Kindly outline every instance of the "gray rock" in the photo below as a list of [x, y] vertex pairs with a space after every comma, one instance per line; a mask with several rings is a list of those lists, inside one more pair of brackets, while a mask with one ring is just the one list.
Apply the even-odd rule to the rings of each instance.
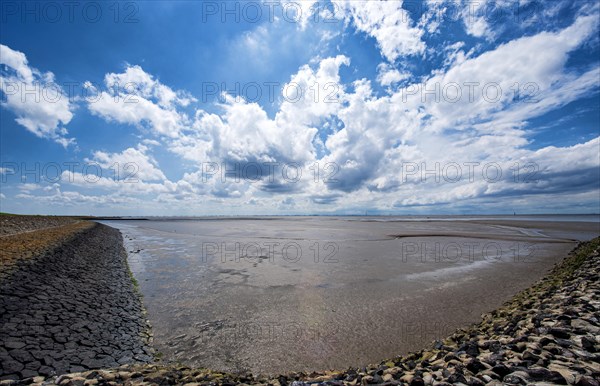
[[511, 373], [511, 371], [506, 365], [502, 364], [496, 364], [492, 369], [492, 371], [502, 378], [510, 373]]
[[595, 341], [590, 338], [589, 338], [585, 336], [581, 337], [581, 343], [583, 348], [588, 351], [593, 353], [596, 352], [595, 347]]
[[94, 359], [86, 359], [81, 362], [83, 366], [84, 366], [91, 369], [98, 369], [103, 367], [104, 363], [102, 360]]
[[555, 383], [562, 384], [568, 384], [564, 378], [559, 372], [551, 371], [545, 368], [532, 368], [527, 370], [527, 374], [535, 381], [542, 381]]
[[528, 374], [524, 374], [519, 372], [515, 372], [507, 375], [503, 378], [503, 383], [511, 385], [528, 384], [526, 376]]
[[576, 386], [600, 386], [600, 382], [599, 381], [588, 376], [582, 376], [576, 384]]
[[569, 339], [570, 337], [570, 332], [567, 330], [563, 328], [551, 328], [549, 331], [549, 333], [553, 335], [554, 337], [564, 339]]
[[26, 346], [27, 345], [23, 342], [24, 341], [11, 339], [4, 342], [4, 347], [8, 349], [20, 349]]
[[133, 362], [133, 358], [130, 356], [123, 356], [116, 362], [121, 365], [131, 363]]
[[71, 366], [69, 369], [70, 372], [73, 373], [78, 373], [86, 371], [86, 368], [85, 368], [81, 366]]
[[38, 361], [33, 361], [31, 362], [30, 362], [25, 365], [25, 369], [29, 370], [36, 371], [41, 367], [41, 363]]
[[410, 383], [410, 386], [425, 386], [425, 384], [423, 378], [419, 377], [414, 377]]
[[24, 369], [24, 365], [21, 363], [14, 360], [7, 360], [2, 362], [2, 368], [4, 373], [7, 374], [17, 373]]
[[44, 376], [49, 376], [53, 374], [54, 373], [54, 369], [48, 366], [42, 366], [38, 369], [38, 373]]
[[466, 368], [474, 374], [477, 374], [478, 372], [486, 369], [486, 367], [483, 363], [478, 360], [474, 358], [467, 363]]
[[26, 378], [31, 378], [35, 377], [39, 375], [37, 371], [30, 370], [26, 369], [25, 369], [20, 372], [21, 378], [25, 379]]
[[22, 349], [15, 349], [10, 351], [9, 350], [9, 355], [13, 358], [19, 362], [24, 363], [29, 362], [34, 360], [34, 358], [29, 352]]
[[[8, 375], [4, 375], [0, 376], [0, 381], [16, 381], [20, 380], [20, 375], [16, 374], [6, 374]], [[10, 384], [12, 383], [7, 383]]]

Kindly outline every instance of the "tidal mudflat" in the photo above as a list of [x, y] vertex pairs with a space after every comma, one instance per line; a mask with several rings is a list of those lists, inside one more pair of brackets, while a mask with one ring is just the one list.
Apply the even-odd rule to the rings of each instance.
[[538, 280], [576, 245], [576, 240], [588, 240], [600, 234], [599, 216], [509, 217], [434, 218], [316, 217], [165, 219], [117, 221], [105, 221], [108, 225], [119, 228], [123, 234], [131, 268], [139, 284], [154, 332], [154, 345], [164, 360], [234, 372], [277, 373], [358, 366], [421, 348], [430, 341], [446, 336], [457, 328], [479, 320], [480, 314], [496, 308], [513, 295]]

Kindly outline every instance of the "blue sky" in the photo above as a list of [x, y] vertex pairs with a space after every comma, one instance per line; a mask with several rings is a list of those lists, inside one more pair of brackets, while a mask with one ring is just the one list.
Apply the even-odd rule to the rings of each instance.
[[0, 147], [0, 211], [22, 213], [128, 215], [343, 214], [370, 214], [583, 213], [600, 213], [600, 90], [599, 5], [594, 1], [478, 0], [392, 1], [235, 1], [2, 2], [0, 12]]

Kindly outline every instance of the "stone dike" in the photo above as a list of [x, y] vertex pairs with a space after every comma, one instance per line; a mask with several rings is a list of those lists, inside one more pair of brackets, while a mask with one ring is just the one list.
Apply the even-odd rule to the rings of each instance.
[[[12, 227], [18, 231], [1, 238], [0, 279], [0, 379], [4, 383], [53, 377], [65, 373], [79, 372], [91, 369], [114, 367], [128, 363], [153, 361], [152, 352], [148, 345], [150, 332], [139, 295], [130, 276], [120, 232], [107, 226], [85, 221], [59, 219], [41, 224], [32, 224], [37, 220], [33, 217], [18, 222], [24, 227]], [[44, 219], [39, 217], [38, 221], [44, 223]]]
[[56, 216], [26, 216], [16, 215], [0, 214], [0, 237], [10, 235], [44, 229], [52, 228], [74, 223], [79, 222], [79, 219], [74, 217]]
[[21, 216], [0, 216], [0, 224], [3, 228], [0, 238], [0, 281], [16, 268], [33, 261], [32, 258], [38, 257], [55, 248], [67, 243], [77, 234], [93, 226], [91, 222], [69, 219], [62, 219], [57, 221], [53, 218], [36, 217], [37, 220], [22, 221]]
[[156, 363], [138, 363], [150, 361], [149, 335], [141, 304], [129, 277], [119, 232], [100, 224], [79, 233], [67, 244], [16, 270], [0, 287], [0, 338], [1, 384], [72, 385], [231, 385], [235, 384], [284, 386], [385, 384], [390, 385], [519, 385], [523, 384], [596, 386], [600, 377], [600, 238], [581, 244], [543, 279], [529, 289], [518, 294], [501, 308], [482, 316], [481, 322], [461, 330], [421, 351], [383, 361], [378, 364], [338, 371], [287, 374], [278, 376], [235, 374]]

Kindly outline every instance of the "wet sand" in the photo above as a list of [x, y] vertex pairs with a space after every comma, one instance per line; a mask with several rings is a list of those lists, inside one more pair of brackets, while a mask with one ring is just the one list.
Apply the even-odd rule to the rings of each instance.
[[154, 331], [156, 349], [163, 353], [164, 360], [228, 371], [251, 371], [255, 373], [277, 373], [358, 366], [421, 348], [433, 339], [444, 337], [456, 328], [477, 321], [481, 313], [490, 311], [540, 278], [575, 246], [575, 240], [588, 240], [600, 234], [599, 223], [592, 217], [593, 222], [490, 219], [405, 221], [376, 218], [292, 217], [269, 219], [215, 219], [171, 221], [111, 221], [106, 223], [122, 230], [132, 270], [139, 283]]

